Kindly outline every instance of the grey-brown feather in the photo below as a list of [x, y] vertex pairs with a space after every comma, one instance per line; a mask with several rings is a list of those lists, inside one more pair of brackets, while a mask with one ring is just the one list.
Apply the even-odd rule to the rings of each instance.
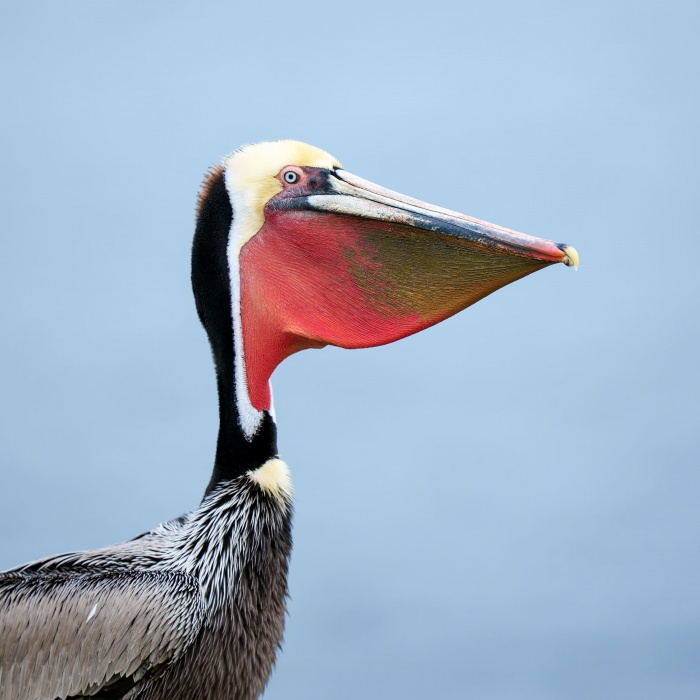
[[5, 576], [0, 580], [0, 656], [2, 667], [0, 698], [7, 700], [26, 698], [57, 698], [92, 694], [120, 677], [132, 676], [136, 682], [158, 667], [178, 657], [194, 640], [201, 626], [203, 615], [203, 603], [197, 581], [190, 575], [180, 572], [151, 572], [138, 571], [107, 571], [30, 573]]
[[267, 495], [245, 475], [221, 486], [207, 497], [196, 511], [125, 543], [94, 551], [61, 555], [0, 574], [0, 700], [51, 700], [84, 697], [174, 700], [194, 697], [252, 699], [262, 693], [281, 640], [284, 622], [288, 560], [291, 547], [291, 502]]

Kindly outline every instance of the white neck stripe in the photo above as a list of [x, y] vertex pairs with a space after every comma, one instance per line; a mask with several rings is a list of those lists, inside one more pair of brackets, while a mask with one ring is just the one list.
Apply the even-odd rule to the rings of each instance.
[[[241, 312], [241, 286], [239, 253], [245, 242], [244, 238], [247, 233], [243, 224], [248, 218], [246, 202], [230, 181], [228, 167], [223, 174], [227, 190], [233, 208], [233, 218], [227, 245], [227, 255], [231, 292], [231, 316], [233, 328], [234, 358], [234, 391], [240, 426], [246, 438], [250, 441], [260, 428], [264, 415], [264, 411], [258, 411], [252, 404], [248, 390], [244, 351]], [[274, 418], [274, 410], [271, 403], [270, 413]]]

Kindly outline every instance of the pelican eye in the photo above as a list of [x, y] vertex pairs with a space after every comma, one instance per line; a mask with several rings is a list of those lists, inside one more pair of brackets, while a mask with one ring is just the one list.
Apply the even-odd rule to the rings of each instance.
[[284, 175], [284, 179], [287, 183], [292, 184], [298, 181], [298, 176], [296, 172], [292, 171], [287, 171]]

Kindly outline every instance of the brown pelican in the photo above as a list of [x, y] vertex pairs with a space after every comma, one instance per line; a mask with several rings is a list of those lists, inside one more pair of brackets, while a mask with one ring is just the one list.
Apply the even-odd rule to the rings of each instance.
[[198, 313], [211, 343], [218, 383], [220, 424], [213, 475], [198, 509], [126, 542], [97, 550], [57, 555], [0, 574], [0, 700], [47, 700], [84, 698], [145, 700], [254, 699], [263, 691], [283, 634], [291, 538], [292, 490], [288, 469], [278, 456], [269, 376], [283, 359], [300, 350], [329, 344], [356, 349], [388, 343], [438, 323], [505, 285], [553, 263], [578, 264], [574, 248], [518, 233], [393, 192], [348, 173], [329, 153], [298, 142], [282, 141], [243, 147], [210, 172], [200, 193], [192, 255], [192, 282]]

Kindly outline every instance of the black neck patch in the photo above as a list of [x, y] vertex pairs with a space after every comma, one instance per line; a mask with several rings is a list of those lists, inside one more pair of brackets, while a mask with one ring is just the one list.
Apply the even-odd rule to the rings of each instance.
[[192, 249], [192, 284], [198, 315], [209, 337], [216, 370], [219, 401], [219, 430], [214, 468], [205, 495], [212, 491], [219, 483], [233, 479], [277, 456], [276, 425], [267, 410], [256, 434], [248, 441], [240, 426], [235, 394], [234, 371], [234, 344], [231, 311], [231, 291], [227, 252], [228, 237], [233, 219], [233, 211], [224, 180], [224, 168], [219, 166], [211, 170], [203, 185], [198, 204], [196, 229]]

